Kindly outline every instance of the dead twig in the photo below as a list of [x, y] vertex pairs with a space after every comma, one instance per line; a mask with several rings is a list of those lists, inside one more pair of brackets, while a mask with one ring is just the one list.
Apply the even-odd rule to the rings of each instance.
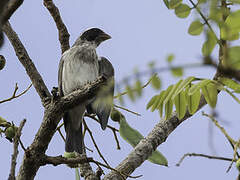
[[84, 119], [83, 118], [83, 123], [86, 130], [86, 132], [87, 130], [92, 140], [97, 151], [99, 155], [100, 156], [107, 166], [110, 166], [100, 151], [100, 149], [99, 149], [93, 136], [91, 131], [87, 125]]
[[3, 100], [1, 102], [0, 100], [0, 104], [5, 102], [10, 101], [23, 95], [31, 88], [32, 84], [29, 85], [24, 91], [17, 95], [16, 94], [18, 90], [18, 86], [16, 82], [14, 91], [11, 97]]
[[47, 87], [38, 71], [33, 62], [29, 56], [27, 51], [19, 38], [17, 34], [12, 28], [9, 22], [6, 22], [2, 28], [4, 32], [7, 36], [13, 47], [18, 58], [18, 59], [24, 67], [33, 85], [41, 99], [42, 103], [44, 107], [47, 105], [46, 100], [47, 99], [52, 96], [51, 95], [50, 92], [49, 92]]
[[[203, 112], [202, 111], [202, 115], [207, 117], [211, 119], [214, 124], [218, 127], [227, 139], [232, 147], [234, 150], [235, 148], [235, 144], [238, 142], [236, 141], [235, 140], [231, 138], [231, 135], [230, 137], [224, 128], [223, 128], [213, 116], [205, 113]], [[237, 153], [238, 158], [239, 158], [239, 154]]]
[[[117, 149], [121, 149], [120, 146], [119, 140], [118, 140], [116, 132], [119, 132], [119, 130], [109, 125], [107, 125], [107, 128], [111, 129], [113, 133], [117, 146]], [[93, 115], [91, 115], [87, 113], [85, 113], [85, 116], [90, 118], [94, 120], [99, 123], [100, 123], [98, 119]], [[84, 129], [85, 131], [87, 130], [85, 129]]]
[[114, 107], [118, 108], [131, 113], [138, 116], [140, 116], [142, 115], [138, 113], [130, 110], [128, 109], [114, 104]]
[[[127, 91], [126, 91], [122, 93], [118, 93], [115, 97], [114, 95], [114, 99], [117, 98], [118, 98], [122, 96], [127, 94], [129, 92]], [[142, 86], [141, 89], [143, 89], [149, 85], [153, 78], [153, 75], [152, 78], [149, 79], [147, 83]], [[131, 90], [133, 91], [137, 91], [140, 89], [136, 88], [134, 89]]]
[[180, 166], [184, 159], [189, 156], [190, 158], [191, 156], [198, 157], [202, 157], [210, 159], [222, 160], [227, 161], [231, 161], [234, 159], [229, 158], [214, 156], [202, 154], [194, 153], [187, 153], [183, 155], [183, 156], [176, 165], [176, 166]]
[[237, 158], [236, 158], [238, 154], [237, 151], [238, 147], [239, 149], [240, 142], [240, 138], [239, 141], [235, 144], [234, 145], [234, 153], [233, 158], [226, 172], [229, 172], [233, 164], [233, 162], [236, 162], [237, 160]]

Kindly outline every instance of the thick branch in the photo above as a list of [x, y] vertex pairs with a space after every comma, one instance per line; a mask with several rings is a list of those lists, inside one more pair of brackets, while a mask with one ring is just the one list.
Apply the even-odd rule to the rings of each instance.
[[93, 158], [89, 158], [84, 156], [83, 157], [67, 158], [66, 158], [62, 156], [50, 157], [52, 156], [44, 156], [42, 159], [42, 165], [53, 164], [51, 165], [57, 166], [63, 164], [75, 164], [73, 165], [82, 164], [88, 162], [94, 162]]
[[[120, 172], [125, 175], [129, 175], [146, 160], [159, 145], [166, 141], [167, 138], [171, 133], [174, 130], [184, 121], [191, 117], [192, 116], [188, 112], [182, 120], [178, 119], [176, 113], [173, 113], [172, 117], [166, 120], [161, 120], [154, 128], [149, 134], [147, 137], [140, 141], [140, 142], [128, 156], [116, 167], [116, 169], [119, 173]], [[117, 180], [121, 180], [124, 178], [114, 171], [112, 171], [104, 177], [104, 180], [108, 180], [112, 179]], [[198, 110], [202, 108], [202, 107], [207, 104], [202, 95]]]
[[2, 19], [2, 24], [3, 24], [8, 21], [14, 12], [20, 7], [23, 2], [23, 0], [10, 0], [4, 9]]
[[61, 18], [60, 13], [58, 9], [55, 5], [52, 0], [44, 0], [44, 5], [48, 10], [53, 18], [56, 24], [59, 34], [59, 39], [61, 46], [62, 53], [63, 53], [70, 48], [69, 41], [69, 36], [70, 36], [66, 27]]
[[23, 161], [20, 168], [18, 175], [18, 180], [33, 180], [38, 170], [43, 163], [42, 159], [45, 157], [45, 153], [52, 138], [54, 134], [58, 124], [62, 117], [64, 112], [71, 108], [72, 108], [80, 103], [85, 101], [91, 98], [96, 95], [97, 91], [102, 84], [106, 82], [105, 78], [100, 78], [90, 85], [86, 85], [83, 90], [77, 90], [66, 96], [56, 100], [46, 106], [45, 109], [43, 121], [36, 135], [32, 144], [27, 149], [24, 155]]
[[21, 42], [16, 33], [12, 28], [9, 22], [6, 22], [3, 28], [4, 33], [6, 34], [13, 47], [20, 62], [21, 62], [25, 69], [32, 82], [32, 83], [40, 97], [43, 103], [45, 103], [44, 102], [46, 98], [51, 96], [41, 76], [37, 70], [34, 64], [30, 58], [24, 46]]

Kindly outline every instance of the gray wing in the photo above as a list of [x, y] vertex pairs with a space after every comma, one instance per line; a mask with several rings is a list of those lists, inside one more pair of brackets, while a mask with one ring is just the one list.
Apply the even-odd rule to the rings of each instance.
[[114, 87], [114, 69], [110, 61], [104, 57], [100, 57], [102, 58], [98, 61], [99, 65], [99, 75], [102, 75], [106, 77], [107, 79], [107, 85], [104, 85], [98, 93], [95, 100], [89, 105], [88, 104], [87, 109], [88, 113], [93, 113], [97, 115], [100, 121], [101, 127], [104, 130], [106, 128], [111, 111], [113, 103]]
[[58, 87], [59, 95], [62, 96], [63, 96], [62, 85], [62, 74], [64, 61], [64, 57], [63, 55], [59, 63], [58, 76]]

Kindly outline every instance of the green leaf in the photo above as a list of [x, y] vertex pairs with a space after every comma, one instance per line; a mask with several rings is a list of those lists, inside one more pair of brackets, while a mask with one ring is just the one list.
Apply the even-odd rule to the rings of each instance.
[[151, 109], [152, 112], [156, 110], [154, 109], [157, 109], [162, 102], [165, 96], [165, 92], [167, 91], [160, 91], [162, 92], [158, 95], [157, 99], [153, 105]]
[[0, 116], [0, 124], [5, 123], [3, 122], [7, 122], [5, 119]]
[[239, 32], [240, 30], [240, 20], [239, 22], [240, 16], [240, 10], [236, 10], [238, 11], [232, 12], [230, 13], [225, 22], [226, 25], [231, 29], [236, 32]]
[[217, 41], [214, 34], [212, 33], [214, 32], [208, 31], [207, 34], [207, 39], [204, 43], [202, 47], [202, 54], [205, 56], [209, 56], [211, 54], [217, 43]]
[[203, 29], [203, 25], [199, 20], [195, 20], [197, 21], [194, 21], [191, 23], [189, 28], [188, 31], [189, 34], [195, 36], [196, 35], [200, 35], [202, 33]]
[[149, 101], [147, 105], [147, 109], [149, 109], [157, 100], [159, 95], [156, 95], [152, 97], [150, 101]]
[[220, 30], [220, 35], [221, 39], [226, 40], [232, 41], [240, 39], [239, 38], [239, 32], [235, 31], [236, 30], [232, 29], [225, 24], [223, 25], [222, 26]]
[[[123, 115], [120, 121], [120, 125], [119, 132], [121, 137], [127, 142], [134, 147], [144, 138], [142, 134], [141, 134], [135, 129], [130, 126], [127, 122], [124, 116]], [[150, 157], [149, 157], [151, 162], [161, 165], [167, 166], [168, 164], [167, 160], [166, 159], [160, 152], [156, 151], [154, 151], [158, 153], [152, 153], [154, 154]], [[153, 160], [155, 159], [156, 161]]]
[[175, 57], [174, 54], [169, 54], [167, 57], [167, 62], [170, 63], [174, 60]]
[[161, 165], [168, 166], [168, 161], [167, 160], [162, 153], [158, 151], [154, 151], [150, 157], [149, 156], [148, 161], [152, 162], [152, 163]]
[[240, 70], [240, 46], [234, 46], [230, 48], [229, 49], [228, 53], [229, 57], [229, 61], [227, 63], [233, 68], [237, 70]]
[[180, 77], [183, 76], [183, 68], [177, 67], [179, 68], [172, 68], [171, 71], [172, 75], [176, 77]]
[[115, 122], [120, 122], [121, 117], [122, 115], [117, 109], [113, 108], [112, 107], [110, 118], [111, 116], [111, 119]]
[[193, 95], [187, 95], [189, 94], [188, 92], [186, 96], [187, 98], [188, 109], [190, 114], [194, 114], [197, 110], [199, 105], [201, 96], [200, 89], [199, 89], [192, 94]]
[[79, 168], [75, 168], [75, 180], [80, 180], [80, 175], [78, 169]]
[[128, 84], [126, 87], [127, 94], [130, 99], [130, 100], [135, 101], [135, 97], [132, 89]]
[[124, 105], [124, 103], [123, 96], [119, 96], [118, 98], [120, 105]]
[[197, 5], [198, 4], [206, 3], [207, 0], [198, 0], [198, 1]]
[[178, 118], [181, 119], [185, 116], [187, 108], [186, 93], [187, 92], [183, 91], [181, 92], [174, 98], [174, 102], [176, 109]]
[[228, 0], [228, 1], [233, 3], [240, 4], [240, 0]]
[[169, 119], [171, 116], [173, 109], [173, 102], [171, 99], [168, 101], [167, 102], [165, 105], [165, 119]]
[[142, 94], [142, 84], [140, 80], [137, 80], [135, 83], [134, 89], [135, 89], [138, 96], [141, 96]]
[[161, 87], [161, 82], [160, 78], [156, 75], [155, 74], [152, 78], [151, 83], [152, 87], [157, 90], [159, 90]]
[[183, 91], [185, 87], [191, 83], [195, 78], [196, 77], [191, 76], [187, 78], [180, 83], [182, 84], [180, 84], [175, 92], [172, 97], [172, 101], [181, 91]]
[[170, 91], [167, 91], [168, 93], [164, 100], [163, 104], [165, 105], [170, 99], [173, 100], [172, 95], [173, 97], [173, 95], [176, 91], [183, 81], [184, 80], [182, 80], [178, 81], [175, 85], [173, 85]]
[[240, 16], [240, 10], [233, 12], [231, 12], [224, 23], [221, 27], [221, 38], [227, 40], [235, 40], [239, 39], [240, 25], [240, 20], [239, 22]]
[[182, 2], [182, 0], [170, 0], [169, 3], [169, 7], [170, 9], [174, 9], [179, 6]]
[[163, 94], [162, 91], [160, 95], [162, 96], [160, 100], [159, 101], [158, 106], [160, 117], [162, 117], [163, 111], [164, 101], [167, 97], [171, 91], [173, 89], [174, 85], [170, 85], [165, 91]]
[[197, 91], [198, 91], [204, 86], [205, 86], [213, 80], [205, 79], [201, 81], [200, 82], [193, 85], [191, 87], [188, 92], [188, 95], [192, 95]]
[[222, 77], [218, 79], [220, 80], [219, 81], [225, 85], [226, 86], [232, 89], [237, 93], [240, 93], [240, 84], [233, 80], [228, 78]]
[[201, 89], [205, 99], [209, 105], [213, 108], [216, 106], [217, 101], [217, 97], [218, 93], [217, 90], [217, 86], [215, 84], [211, 83], [207, 84], [207, 85], [202, 87]]
[[161, 98], [158, 103], [157, 109], [158, 107], [160, 117], [164, 116], [163, 115], [163, 101], [165, 97], [166, 93], [166, 91], [162, 91], [160, 94]]
[[166, 7], [169, 9], [169, 4], [168, 0], [163, 0], [163, 2], [164, 2]]
[[175, 12], [176, 16], [180, 18], [184, 18], [188, 17], [191, 11], [191, 8], [186, 4], [180, 4], [179, 6], [175, 8]]

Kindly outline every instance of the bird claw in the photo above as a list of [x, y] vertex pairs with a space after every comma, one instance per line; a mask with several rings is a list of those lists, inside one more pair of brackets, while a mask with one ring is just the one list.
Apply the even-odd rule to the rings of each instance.
[[53, 89], [51, 91], [52, 96], [52, 100], [56, 100], [60, 95], [59, 94], [58, 87], [53, 87]]

